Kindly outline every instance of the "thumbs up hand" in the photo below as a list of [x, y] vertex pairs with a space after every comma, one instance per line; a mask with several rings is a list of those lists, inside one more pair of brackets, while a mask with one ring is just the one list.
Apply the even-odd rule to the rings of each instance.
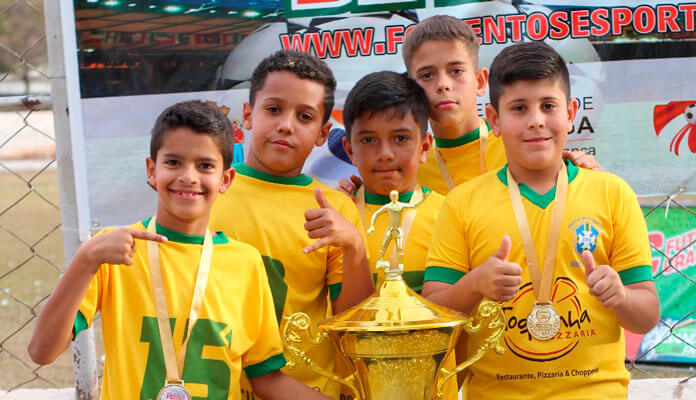
[[509, 236], [504, 235], [501, 240], [501, 245], [497, 252], [490, 257], [487, 261], [478, 268], [474, 268], [471, 272], [477, 275], [473, 281], [475, 285], [475, 290], [482, 296], [497, 301], [507, 301], [512, 300], [517, 292], [522, 281], [521, 278], [522, 269], [518, 264], [509, 262], [508, 259], [511, 247], [511, 241]]
[[309, 238], [319, 239], [311, 245], [304, 248], [303, 252], [308, 253], [329, 245], [340, 247], [354, 246], [358, 242], [362, 243], [362, 237], [356, 227], [346, 219], [336, 210], [331, 205], [326, 199], [320, 187], [316, 187], [314, 194], [319, 208], [311, 209], [305, 212], [305, 216], [306, 222], [303, 227], [307, 230]]
[[618, 273], [614, 269], [607, 265], [596, 266], [595, 261], [591, 252], [584, 250], [581, 255], [582, 262], [585, 270], [586, 281], [589, 288], [589, 292], [601, 302], [605, 307], [614, 308], [622, 304], [626, 298], [626, 291]]

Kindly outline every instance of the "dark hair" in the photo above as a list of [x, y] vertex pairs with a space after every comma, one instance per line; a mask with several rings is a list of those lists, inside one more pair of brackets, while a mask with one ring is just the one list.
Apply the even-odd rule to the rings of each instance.
[[559, 80], [566, 95], [566, 99], [570, 101], [570, 86], [568, 69], [562, 57], [550, 46], [542, 42], [525, 42], [512, 45], [503, 49], [494, 59], [490, 67], [489, 84], [490, 101], [496, 111], [505, 85], [510, 85], [518, 81], [535, 81], [548, 78]]
[[389, 71], [382, 71], [369, 74], [360, 79], [351, 90], [346, 98], [343, 110], [343, 120], [347, 136], [350, 140], [353, 121], [361, 117], [369, 118], [376, 113], [393, 108], [399, 112], [402, 118], [410, 111], [419, 127], [421, 132], [421, 136], [425, 136], [427, 132], [429, 105], [425, 92], [416, 82], [404, 75]]
[[474, 65], [478, 67], [478, 62], [479, 40], [471, 27], [464, 21], [454, 17], [446, 15], [436, 15], [419, 22], [411, 28], [406, 37], [402, 49], [402, 56], [407, 69], [408, 70], [414, 54], [417, 49], [426, 41], [442, 40], [461, 41], [465, 46]]
[[277, 71], [287, 71], [292, 73], [302, 79], [308, 79], [319, 83], [324, 86], [324, 97], [323, 104], [324, 108], [323, 123], [327, 122], [334, 105], [334, 94], [337, 83], [331, 70], [325, 62], [312, 55], [306, 53], [288, 50], [280, 50], [262, 60], [255, 69], [251, 78], [251, 85], [249, 93], [249, 103], [253, 106], [256, 94], [262, 88], [269, 73]]
[[159, 115], [151, 132], [150, 151], [150, 157], [155, 161], [158, 152], [162, 145], [167, 134], [179, 128], [188, 128], [196, 133], [211, 135], [222, 156], [225, 170], [231, 165], [233, 158], [233, 139], [231, 123], [227, 117], [213, 105], [199, 100], [192, 100], [178, 103], [168, 107]]

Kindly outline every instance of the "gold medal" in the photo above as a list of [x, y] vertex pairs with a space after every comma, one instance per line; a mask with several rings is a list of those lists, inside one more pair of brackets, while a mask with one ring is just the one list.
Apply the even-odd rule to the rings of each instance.
[[532, 337], [538, 340], [548, 340], [554, 337], [558, 333], [560, 326], [560, 317], [553, 307], [551, 303], [535, 303], [535, 305], [531, 311], [527, 318], [527, 329]]
[[192, 397], [190, 393], [183, 384], [183, 380], [178, 383], [166, 383], [164, 387], [160, 390], [156, 398], [158, 400], [192, 400]]

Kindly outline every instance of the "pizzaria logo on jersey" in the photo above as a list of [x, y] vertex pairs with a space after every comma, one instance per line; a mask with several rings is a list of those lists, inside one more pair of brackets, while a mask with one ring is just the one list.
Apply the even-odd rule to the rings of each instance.
[[560, 329], [554, 338], [546, 341], [540, 341], [532, 337], [527, 328], [527, 316], [535, 299], [530, 281], [521, 287], [517, 295], [510, 304], [503, 307], [506, 317], [506, 325], [505, 344], [510, 351], [519, 357], [527, 360], [541, 362], [556, 360], [569, 354], [574, 350], [583, 338], [595, 336], [599, 333], [591, 327], [591, 317], [588, 310], [584, 309], [578, 296], [578, 287], [569, 277], [557, 277], [553, 285], [551, 301], [560, 318]]
[[570, 228], [573, 234], [575, 249], [579, 255], [586, 250], [594, 253], [597, 243], [597, 239], [599, 235], [603, 230], [598, 221], [590, 217], [581, 217], [570, 223]]

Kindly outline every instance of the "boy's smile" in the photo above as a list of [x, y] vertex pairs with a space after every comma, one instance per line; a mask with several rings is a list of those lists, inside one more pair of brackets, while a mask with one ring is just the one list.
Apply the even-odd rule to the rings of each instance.
[[212, 136], [204, 133], [197, 133], [188, 128], [181, 127], [166, 133], [161, 147], [158, 151], [156, 162], [148, 157], [147, 162], [148, 181], [158, 191], [158, 202], [157, 221], [163, 226], [182, 233], [198, 235], [205, 233], [211, 206], [217, 195], [227, 190], [234, 174], [232, 169], [224, 170], [222, 155]]
[[569, 103], [558, 79], [545, 78], [533, 81], [518, 81], [505, 86], [500, 98], [497, 111], [491, 106], [487, 106], [487, 116], [495, 135], [502, 135], [510, 168], [518, 181], [525, 181], [525, 177], [533, 171], [536, 176], [544, 175], [538, 173], [548, 170], [554, 177], [559, 168], [568, 133], [571, 129], [577, 110], [577, 101], [573, 98]]
[[476, 109], [476, 98], [485, 94], [487, 78], [487, 69], [478, 69], [464, 43], [456, 40], [429, 40], [422, 43], [414, 53], [409, 66], [409, 74], [425, 91], [430, 104], [430, 120], [437, 137], [454, 139], [478, 127], [478, 117]]
[[324, 111], [323, 101], [325, 93], [324, 87], [321, 83], [307, 79], [302, 79], [290, 71], [275, 71], [268, 74], [262, 87], [256, 94], [254, 105], [244, 103], [242, 117], [245, 129], [253, 131], [247, 164], [256, 169], [277, 176], [295, 176], [300, 175], [305, 161], [314, 147], [322, 145], [328, 136], [328, 131], [331, 124], [322, 122]]
[[386, 110], [377, 112], [368, 117], [366, 113], [355, 119], [351, 128], [351, 139], [344, 138], [343, 144], [346, 151], [353, 163], [358, 169], [368, 192], [381, 195], [389, 195], [390, 191], [395, 189], [401, 192], [411, 191], [415, 188], [417, 177], [417, 170], [419, 163], [425, 163], [432, 141], [432, 136], [421, 137], [420, 129], [409, 110], [403, 117], [398, 109], [391, 108]]

